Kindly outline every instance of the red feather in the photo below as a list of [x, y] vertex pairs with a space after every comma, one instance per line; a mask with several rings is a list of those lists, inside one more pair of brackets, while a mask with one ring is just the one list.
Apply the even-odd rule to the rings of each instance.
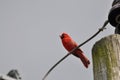
[[[66, 33], [62, 33], [61, 37], [60, 35], [62, 42], [62, 43], [65, 49], [69, 52], [73, 50], [74, 48], [78, 46], [78, 44]], [[73, 52], [73, 55], [81, 59], [82, 62], [87, 69], [89, 67], [87, 66], [91, 63], [90, 62], [84, 54], [82, 50], [80, 48], [76, 50]]]

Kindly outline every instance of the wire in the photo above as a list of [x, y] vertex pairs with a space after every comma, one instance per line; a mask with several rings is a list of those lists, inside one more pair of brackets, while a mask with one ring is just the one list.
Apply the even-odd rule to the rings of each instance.
[[106, 28], [105, 27], [109, 22], [110, 21], [106, 20], [103, 25], [95, 34], [85, 41], [79, 45], [78, 46], [68, 53], [66, 54], [68, 55], [66, 55], [62, 58], [54, 65], [53, 64], [53, 68], [52, 66], [47, 73], [45, 75], [42, 80], [46, 80], [45, 79], [54, 68], [67, 57], [80, 47], [82, 46], [92, 39], [96, 36], [102, 31]]

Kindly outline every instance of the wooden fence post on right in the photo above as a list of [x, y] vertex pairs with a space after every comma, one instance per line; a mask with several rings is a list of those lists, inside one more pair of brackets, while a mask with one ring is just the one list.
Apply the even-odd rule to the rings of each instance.
[[92, 52], [93, 64], [93, 68], [94, 80], [120, 80], [120, 35], [116, 34], [112, 34], [114, 35], [111, 35], [107, 37], [101, 39], [100, 41], [96, 42], [94, 46], [93, 47]]

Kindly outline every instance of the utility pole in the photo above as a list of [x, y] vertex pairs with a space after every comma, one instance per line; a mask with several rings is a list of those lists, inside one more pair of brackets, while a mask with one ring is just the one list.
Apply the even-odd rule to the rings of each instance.
[[93, 47], [92, 52], [93, 64], [93, 68], [94, 80], [120, 80], [120, 35], [118, 34], [115, 34], [108, 36], [104, 38], [103, 38], [97, 42], [95, 44]]

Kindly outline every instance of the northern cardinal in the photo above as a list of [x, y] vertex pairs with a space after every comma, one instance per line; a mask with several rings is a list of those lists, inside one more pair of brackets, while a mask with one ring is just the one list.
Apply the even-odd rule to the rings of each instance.
[[[66, 33], [62, 33], [62, 35], [60, 35], [60, 37], [62, 41], [62, 43], [65, 49], [69, 52], [73, 50], [74, 48], [78, 46], [78, 44]], [[79, 48], [72, 53], [72, 54], [77, 57], [80, 58], [85, 67], [88, 68], [88, 66], [90, 63], [90, 62], [87, 58], [87, 56], [86, 58], [83, 52], [83, 51]]]

